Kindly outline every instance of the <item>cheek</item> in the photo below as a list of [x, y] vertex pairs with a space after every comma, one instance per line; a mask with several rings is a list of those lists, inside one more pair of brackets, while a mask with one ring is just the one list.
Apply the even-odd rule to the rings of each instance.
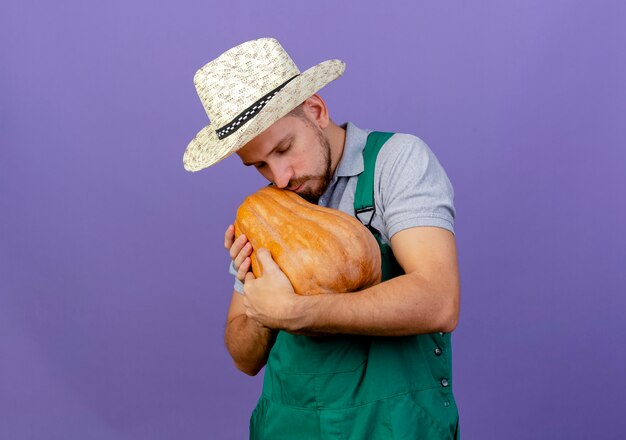
[[299, 146], [297, 153], [291, 156], [291, 163], [294, 173], [297, 178], [306, 177], [318, 177], [325, 173], [324, 154], [323, 148], [316, 136], [313, 134], [303, 141]]
[[301, 160], [296, 164], [294, 164], [294, 175], [298, 178], [313, 178], [318, 176], [320, 172], [320, 169], [317, 157], [306, 157]]

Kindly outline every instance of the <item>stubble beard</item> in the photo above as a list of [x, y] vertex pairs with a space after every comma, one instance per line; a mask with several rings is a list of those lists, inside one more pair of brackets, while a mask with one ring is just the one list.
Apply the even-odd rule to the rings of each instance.
[[307, 181], [311, 180], [315, 181], [319, 181], [319, 184], [308, 190], [304, 190], [298, 194], [311, 203], [318, 204], [319, 198], [324, 194], [328, 187], [332, 178], [331, 169], [331, 149], [330, 142], [322, 130], [316, 127], [316, 134], [320, 145], [322, 164], [324, 169], [322, 174], [317, 176], [306, 176], [298, 180]]

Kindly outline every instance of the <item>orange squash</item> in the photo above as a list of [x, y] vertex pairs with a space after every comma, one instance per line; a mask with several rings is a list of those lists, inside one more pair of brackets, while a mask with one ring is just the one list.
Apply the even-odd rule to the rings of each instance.
[[381, 260], [379, 247], [375, 238], [357, 219], [341, 211], [312, 204], [291, 191], [268, 186], [247, 197], [238, 209], [234, 224], [236, 238], [244, 233], [252, 246], [251, 263], [253, 274], [257, 277], [262, 276], [262, 269], [256, 257], [255, 249], [268, 248], [274, 260], [289, 279], [296, 293], [302, 295], [311, 295], [323, 293], [340, 293], [357, 291], [379, 283], [381, 279]]

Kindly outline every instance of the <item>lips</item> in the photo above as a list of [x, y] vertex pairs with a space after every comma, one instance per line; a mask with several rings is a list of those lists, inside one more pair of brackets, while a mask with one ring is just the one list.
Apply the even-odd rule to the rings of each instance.
[[291, 191], [296, 192], [304, 185], [302, 184], [300, 184], [300, 185], [294, 188], [290, 189]]

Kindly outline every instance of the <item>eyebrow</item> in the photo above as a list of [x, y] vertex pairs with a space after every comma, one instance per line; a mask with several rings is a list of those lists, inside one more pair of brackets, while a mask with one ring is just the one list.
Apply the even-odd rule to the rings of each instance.
[[[268, 156], [272, 154], [284, 144], [288, 141], [290, 141], [293, 139], [293, 135], [287, 134], [278, 142], [268, 154]], [[243, 162], [244, 165], [248, 167], [260, 162], [254, 162], [246, 163], [248, 162]]]

